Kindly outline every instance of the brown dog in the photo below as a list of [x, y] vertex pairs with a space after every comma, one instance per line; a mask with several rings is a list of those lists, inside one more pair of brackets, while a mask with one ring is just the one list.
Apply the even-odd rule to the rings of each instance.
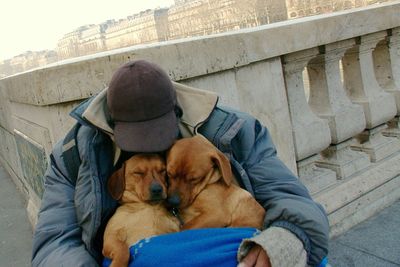
[[115, 172], [108, 180], [108, 188], [110, 193], [114, 199], [119, 200], [120, 204], [116, 211], [107, 224], [104, 235], [103, 255], [112, 260], [111, 266], [127, 266], [129, 259], [129, 247], [141, 239], [155, 235], [179, 231], [179, 221], [169, 213], [162, 203], [167, 197], [166, 178], [165, 161], [160, 155], [152, 154], [137, 154], [125, 162], [122, 168]]
[[168, 200], [171, 205], [178, 206], [181, 217], [184, 223], [182, 229], [187, 229], [213, 227], [254, 227], [260, 229], [262, 228], [265, 214], [264, 208], [245, 190], [232, 183], [234, 178], [230, 167], [230, 163], [227, 157], [205, 138], [201, 136], [193, 136], [195, 137], [181, 139], [176, 142], [169, 151], [167, 157], [167, 171], [169, 179]]

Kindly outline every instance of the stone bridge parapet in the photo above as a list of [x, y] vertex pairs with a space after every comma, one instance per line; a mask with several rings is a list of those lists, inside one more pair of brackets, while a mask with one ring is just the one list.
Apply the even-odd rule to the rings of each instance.
[[0, 80], [0, 162], [12, 176], [16, 184], [27, 195], [30, 218], [34, 226], [43, 190], [43, 175], [52, 146], [63, 137], [74, 122], [68, 115], [69, 111], [80, 102], [106, 87], [113, 72], [122, 63], [135, 59], [145, 59], [156, 62], [165, 69], [174, 81], [216, 92], [220, 95], [220, 103], [251, 113], [270, 129], [280, 157], [300, 178], [307, 186], [315, 199], [325, 207], [329, 216], [332, 236], [339, 234], [400, 198], [400, 16], [400, 0], [389, 3], [341, 12], [286, 21], [249, 29], [209, 36], [170, 41], [157, 44], [135, 46], [59, 62], [45, 67], [5, 78]]

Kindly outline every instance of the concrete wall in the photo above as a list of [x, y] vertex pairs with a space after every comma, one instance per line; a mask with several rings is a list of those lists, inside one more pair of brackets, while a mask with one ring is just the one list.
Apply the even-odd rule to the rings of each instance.
[[[389, 164], [394, 160], [400, 160], [400, 152], [396, 103], [395, 96], [400, 88], [382, 88], [373, 74], [384, 67], [386, 73], [392, 73], [392, 83], [398, 82], [400, 74], [392, 62], [399, 62], [400, 0], [388, 4], [332, 14], [282, 22], [255, 28], [205, 37], [173, 41], [160, 44], [137, 46], [68, 60], [0, 80], [0, 161], [12, 175], [16, 183], [25, 193], [29, 201], [28, 210], [34, 224], [42, 192], [43, 172], [47, 165], [46, 159], [56, 141], [62, 138], [74, 121], [67, 114], [76, 104], [100, 91], [107, 85], [114, 70], [123, 63], [135, 59], [145, 59], [156, 62], [164, 68], [173, 80], [204, 89], [217, 92], [221, 97], [221, 103], [251, 113], [270, 129], [280, 157], [300, 178], [308, 187], [315, 198], [327, 208], [332, 225], [332, 234], [339, 233], [351, 225], [369, 216], [371, 212], [357, 212], [373, 206], [378, 210], [398, 198], [400, 194], [389, 183], [399, 183], [400, 166]], [[310, 98], [305, 95], [305, 83], [310, 85]], [[374, 49], [383, 42], [387, 44], [385, 49]], [[304, 70], [308, 70], [308, 81], [304, 77]], [[379, 176], [390, 165], [390, 170]]]

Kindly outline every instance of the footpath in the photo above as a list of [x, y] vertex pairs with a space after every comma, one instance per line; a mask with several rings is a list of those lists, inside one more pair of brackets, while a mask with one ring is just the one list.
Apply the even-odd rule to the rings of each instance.
[[400, 200], [397, 200], [395, 203], [372, 217], [352, 228], [350, 230], [334, 239], [330, 243], [330, 251], [329, 260], [332, 267], [336, 266], [341, 267], [389, 267], [400, 266]]
[[[400, 199], [392, 205], [369, 219], [354, 227], [345, 233], [330, 241], [329, 263], [333, 267], [389, 267], [400, 266]], [[30, 266], [30, 262], [32, 245], [32, 229], [27, 218], [26, 208], [26, 204], [22, 195], [16, 188], [10, 177], [0, 164], [0, 267], [21, 267]]]
[[22, 194], [17, 189], [11, 178], [2, 166], [0, 164], [0, 267], [20, 267], [31, 266], [30, 262], [32, 246], [32, 229], [27, 217], [26, 204]]

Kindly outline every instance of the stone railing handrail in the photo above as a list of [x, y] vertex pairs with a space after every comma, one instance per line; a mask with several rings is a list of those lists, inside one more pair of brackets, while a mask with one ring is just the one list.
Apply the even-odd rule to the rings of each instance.
[[[348, 219], [350, 213], [362, 206], [359, 202], [363, 199], [374, 202], [375, 207], [383, 206], [400, 196], [400, 190], [395, 189], [400, 182], [400, 166], [390, 164], [400, 159], [399, 126], [400, 98], [400, 1], [393, 2], [325, 15], [297, 19], [254, 28], [209, 36], [170, 41], [157, 44], [134, 46], [63, 61], [38, 69], [5, 78], [0, 80], [0, 137], [3, 141], [0, 145], [0, 161], [12, 175], [17, 183], [27, 194], [33, 223], [43, 190], [43, 172], [47, 165], [47, 157], [56, 141], [63, 137], [74, 121], [67, 114], [75, 105], [106, 87], [114, 70], [123, 63], [135, 59], [145, 59], [156, 62], [164, 68], [173, 80], [192, 86], [217, 92], [221, 103], [251, 113], [269, 128], [278, 150], [278, 154], [293, 172], [297, 173], [315, 198], [325, 206], [337, 233], [346, 228], [344, 220], [357, 221]], [[383, 199], [377, 192], [386, 192]]]

